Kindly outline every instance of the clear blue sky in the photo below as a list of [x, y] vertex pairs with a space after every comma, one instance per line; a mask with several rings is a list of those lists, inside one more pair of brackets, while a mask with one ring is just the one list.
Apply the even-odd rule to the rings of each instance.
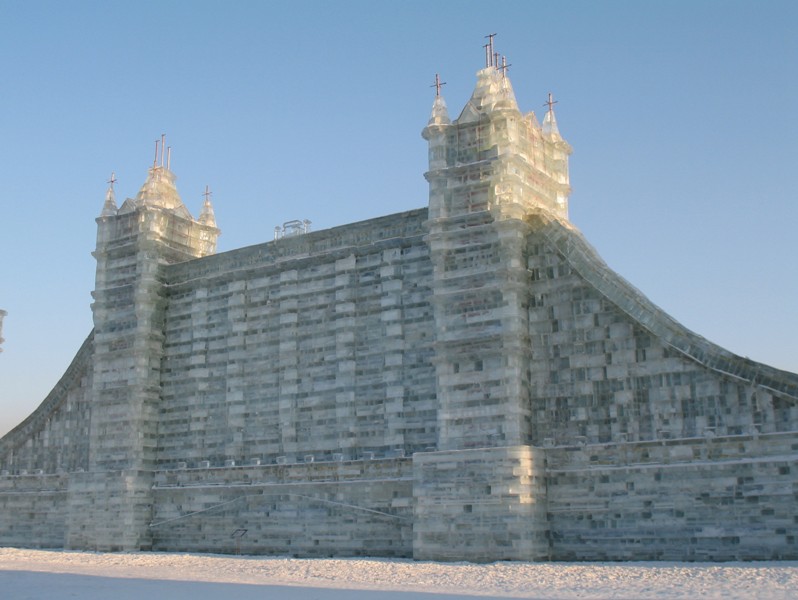
[[59, 378], [90, 330], [96, 224], [111, 171], [116, 171], [118, 203], [137, 193], [154, 155], [154, 140], [165, 132], [183, 201], [196, 217], [209, 184], [221, 230], [220, 251], [271, 240], [274, 226], [291, 219], [311, 219], [315, 230], [427, 205], [426, 146], [419, 134], [429, 117], [436, 71], [447, 84], [442, 90], [454, 118], [467, 101], [483, 61], [483, 35], [496, 32], [496, 49], [507, 56], [519, 107], [542, 114], [547, 92], [555, 93], [560, 131], [573, 147], [571, 219], [611, 266], [684, 325], [733, 352], [788, 370], [798, 371], [798, 178], [798, 3], [793, 1], [439, 1], [353, 2], [0, 0], [0, 308], [7, 309], [0, 366], [0, 434], [17, 424], [39, 404]]

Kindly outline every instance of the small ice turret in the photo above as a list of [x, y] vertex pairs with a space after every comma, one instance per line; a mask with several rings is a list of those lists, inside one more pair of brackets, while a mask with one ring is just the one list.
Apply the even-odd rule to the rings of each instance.
[[107, 217], [116, 215], [118, 210], [115, 198], [114, 185], [117, 180], [113, 171], [111, 177], [108, 181], [109, 186], [107, 190], [104, 204], [101, 213], [100, 217]]
[[[436, 87], [436, 93], [432, 108], [431, 115], [427, 125], [422, 132], [422, 137], [429, 142], [428, 158], [430, 171], [445, 168], [447, 163], [447, 132], [450, 128], [451, 124], [446, 103], [441, 93], [441, 87], [447, 83], [440, 81], [439, 74], [435, 73], [435, 82], [432, 87]], [[440, 216], [436, 209], [436, 205], [430, 202], [431, 219]]]
[[216, 228], [216, 223], [214, 211], [210, 199], [211, 193], [207, 184], [203, 195], [205, 198], [201, 212], [198, 220], [202, 225]]

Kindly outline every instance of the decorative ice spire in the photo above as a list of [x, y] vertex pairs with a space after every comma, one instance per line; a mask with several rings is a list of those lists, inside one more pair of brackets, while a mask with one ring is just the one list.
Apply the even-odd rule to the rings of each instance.
[[458, 122], [464, 123], [479, 120], [479, 115], [499, 110], [519, 110], [510, 80], [507, 74], [508, 65], [505, 57], [500, 57], [499, 53], [494, 51], [493, 39], [496, 34], [491, 34], [487, 36], [489, 43], [485, 45], [485, 67], [477, 72], [477, 83], [471, 97], [458, 118]]
[[186, 218], [191, 218], [190, 214], [183, 204], [176, 187], [176, 177], [170, 169], [171, 147], [165, 148], [165, 135], [161, 135], [159, 149], [159, 140], [155, 140], [155, 159], [153, 165], [149, 170], [147, 179], [139, 191], [135, 199], [136, 206], [149, 206], [167, 209]]
[[447, 83], [445, 82], [440, 82], [439, 74], [435, 73], [435, 82], [431, 87], [436, 87], [436, 94], [432, 109], [431, 116], [427, 126], [436, 125], [447, 125], [451, 123], [448, 113], [446, 102], [441, 94], [441, 87]]
[[118, 208], [115, 199], [114, 185], [117, 180], [115, 177], [115, 173], [112, 172], [111, 178], [107, 182], [109, 185], [100, 217], [113, 216], [117, 214]]
[[518, 108], [513, 89], [507, 74], [508, 69], [511, 65], [507, 63], [506, 56], [501, 56], [501, 66], [496, 65], [497, 72], [501, 74], [499, 85], [499, 99], [493, 108], [512, 109], [518, 110]]
[[198, 220], [201, 224], [215, 228], [216, 224], [214, 212], [210, 199], [212, 192], [210, 192], [209, 187], [206, 185], [204, 194], [205, 200]]
[[544, 106], [548, 106], [548, 110], [544, 118], [542, 126], [543, 133], [549, 135], [555, 141], [562, 140], [558, 127], [554, 111], [552, 106], [558, 102], [553, 100], [553, 96], [550, 92], [548, 95], [548, 99]]

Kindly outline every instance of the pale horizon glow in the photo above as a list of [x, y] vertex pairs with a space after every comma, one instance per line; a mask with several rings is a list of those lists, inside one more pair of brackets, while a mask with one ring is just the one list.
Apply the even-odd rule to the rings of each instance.
[[798, 256], [798, 183], [793, 175], [798, 154], [798, 84], [794, 75], [798, 46], [798, 3], [787, 1], [698, 0], [644, 3], [631, 0], [542, 2], [406, 1], [393, 3], [300, 1], [291, 3], [149, 0], [122, 2], [33, 0], [24, 3], [0, 0], [0, 66], [4, 81], [0, 155], [0, 309], [4, 309], [0, 363], [0, 436], [29, 416], [59, 380], [92, 327], [91, 304], [96, 226], [112, 171], [118, 205], [139, 191], [152, 161], [154, 141], [165, 132], [181, 199], [196, 218], [209, 185], [220, 236], [219, 252], [273, 240], [275, 225], [309, 218], [315, 231], [427, 205], [427, 147], [420, 135], [432, 108], [436, 72], [452, 119], [460, 113], [484, 64], [484, 35], [496, 32], [495, 49], [506, 57], [519, 108], [543, 116], [548, 92], [554, 93], [559, 130], [572, 147], [570, 218], [610, 266], [687, 328], [734, 353], [787, 371], [798, 372], [798, 281], [794, 259]]

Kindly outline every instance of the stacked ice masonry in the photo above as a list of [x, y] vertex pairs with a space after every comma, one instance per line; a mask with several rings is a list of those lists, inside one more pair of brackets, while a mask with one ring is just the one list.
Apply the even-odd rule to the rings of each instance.
[[401, 556], [435, 560], [689, 560], [798, 559], [794, 532], [798, 510], [798, 376], [735, 356], [680, 326], [608, 267], [568, 220], [568, 146], [559, 133], [551, 99], [541, 126], [533, 113], [520, 113], [504, 63], [493, 54], [492, 39], [484, 69], [478, 72], [475, 90], [457, 119], [451, 120], [439, 88], [423, 135], [429, 144], [429, 207], [300, 235], [281, 235], [270, 242], [215, 255], [218, 232], [209, 198], [196, 221], [182, 203], [162, 147], [138, 195], [117, 208], [112, 180], [98, 222], [94, 329], [57, 385], [34, 413], [0, 441], [0, 544], [111, 550], [145, 549], [320, 556]]

